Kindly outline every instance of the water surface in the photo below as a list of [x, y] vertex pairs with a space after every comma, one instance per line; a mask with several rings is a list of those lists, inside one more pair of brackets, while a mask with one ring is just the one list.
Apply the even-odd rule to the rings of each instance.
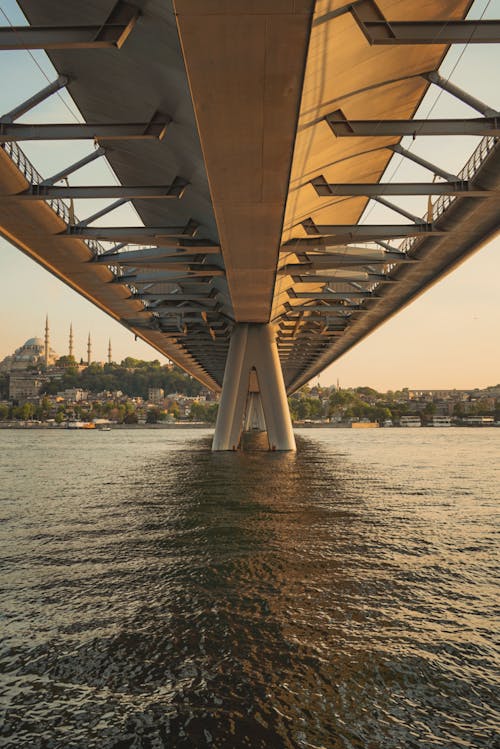
[[110, 432], [0, 431], [0, 471], [3, 643], [0, 655], [3, 721], [0, 746], [7, 748], [128, 749], [173, 747], [366, 749], [499, 747], [495, 665], [498, 525], [495, 518], [500, 482], [500, 429], [346, 430], [307, 429], [299, 433], [297, 454], [268, 454], [254, 436], [246, 453], [211, 454], [209, 431], [117, 430]]

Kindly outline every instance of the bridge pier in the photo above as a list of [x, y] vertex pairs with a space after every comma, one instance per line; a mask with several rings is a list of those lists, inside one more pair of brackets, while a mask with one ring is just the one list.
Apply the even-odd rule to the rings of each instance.
[[244, 425], [244, 431], [266, 431], [266, 425], [260, 392], [253, 392], [251, 389], [248, 396]]
[[243, 429], [255, 427], [267, 431], [270, 450], [287, 451], [295, 450], [295, 443], [281, 367], [276, 344], [273, 326], [268, 324], [239, 323], [235, 326], [231, 339], [224, 377], [222, 391], [212, 449], [216, 451], [235, 450], [239, 448]]

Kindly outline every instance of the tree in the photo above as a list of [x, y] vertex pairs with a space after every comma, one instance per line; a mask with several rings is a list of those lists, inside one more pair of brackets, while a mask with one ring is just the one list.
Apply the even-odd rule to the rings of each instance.
[[23, 420], [28, 420], [32, 418], [33, 416], [34, 410], [34, 406], [32, 403], [26, 402], [19, 408], [21, 408], [20, 413], [20, 418]]
[[64, 355], [59, 357], [56, 362], [56, 366], [65, 368], [70, 367], [76, 370], [76, 361], [74, 356], [70, 355]]
[[168, 410], [168, 412], [175, 420], [179, 419], [180, 415], [180, 410], [178, 404], [174, 402], [175, 403], [172, 403]]
[[160, 413], [159, 409], [157, 408], [151, 408], [153, 409], [149, 409], [147, 415], [146, 419], [146, 423], [151, 424], [155, 424], [159, 421]]

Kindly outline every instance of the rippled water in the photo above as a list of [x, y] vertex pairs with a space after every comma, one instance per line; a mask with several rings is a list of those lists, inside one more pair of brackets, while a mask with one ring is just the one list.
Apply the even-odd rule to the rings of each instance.
[[172, 747], [369, 749], [499, 747], [499, 708], [495, 688], [495, 624], [498, 524], [494, 524], [500, 481], [500, 429], [350, 431], [302, 430], [297, 455], [261, 452], [255, 437], [243, 454], [211, 454], [208, 431], [0, 432], [3, 647], [0, 656], [3, 715], [0, 746], [8, 748], [129, 749]]

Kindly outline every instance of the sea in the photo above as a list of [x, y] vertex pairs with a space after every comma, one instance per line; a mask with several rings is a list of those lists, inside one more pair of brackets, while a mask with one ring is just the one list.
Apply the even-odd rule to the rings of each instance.
[[115, 429], [111, 431], [0, 430], [0, 489], [2, 589], [1, 708], [0, 746], [6, 749], [156, 749], [184, 747], [220, 749], [453, 749], [500, 748], [498, 669], [498, 503], [500, 487], [500, 428], [347, 430], [310, 428], [297, 431], [298, 453], [268, 453], [262, 435], [248, 435], [244, 452], [212, 454], [209, 429]]

